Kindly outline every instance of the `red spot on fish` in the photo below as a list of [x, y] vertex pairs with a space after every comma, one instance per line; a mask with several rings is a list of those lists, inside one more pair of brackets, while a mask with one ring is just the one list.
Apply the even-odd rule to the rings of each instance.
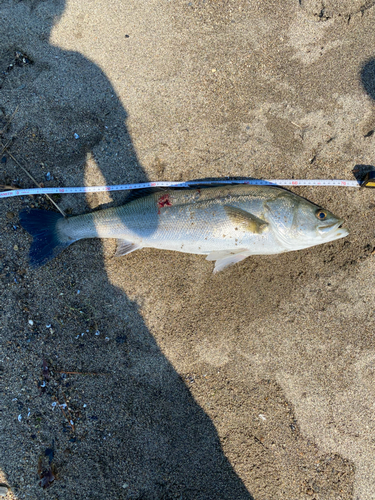
[[160, 214], [160, 209], [167, 206], [172, 206], [172, 204], [169, 197], [169, 194], [163, 194], [158, 200], [157, 207], [158, 205], [158, 214]]

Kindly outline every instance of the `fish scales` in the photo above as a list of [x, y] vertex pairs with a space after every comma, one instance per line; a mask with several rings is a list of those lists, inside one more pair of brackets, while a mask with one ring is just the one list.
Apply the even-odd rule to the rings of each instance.
[[[198, 190], [191, 192], [173, 191], [162, 194], [156, 193], [150, 196], [136, 200], [107, 214], [100, 211], [94, 213], [92, 231], [101, 237], [115, 237], [134, 241], [144, 247], [148, 246], [185, 252], [207, 254], [214, 250], [222, 250], [248, 244], [244, 239], [249, 234], [234, 226], [223, 208], [227, 205], [245, 208], [260, 216], [263, 211], [261, 200], [252, 196], [245, 196], [242, 189], [237, 190], [231, 187], [226, 189], [220, 188], [209, 189], [210, 192]], [[168, 201], [168, 205], [159, 207], [157, 201], [161, 198]], [[265, 236], [258, 237], [264, 240]]]

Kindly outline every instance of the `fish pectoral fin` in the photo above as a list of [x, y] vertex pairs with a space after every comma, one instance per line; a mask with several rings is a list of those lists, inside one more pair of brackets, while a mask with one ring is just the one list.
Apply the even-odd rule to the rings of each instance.
[[118, 239], [117, 242], [117, 249], [115, 255], [117, 257], [123, 256], [132, 252], [138, 249], [139, 249], [143, 247], [135, 243], [124, 240]]
[[224, 210], [234, 226], [242, 229], [243, 230], [248, 231], [252, 233], [257, 234], [261, 233], [268, 225], [268, 223], [252, 214], [236, 207], [225, 205]]
[[[222, 255], [221, 257], [216, 259], [215, 265], [213, 273], [217, 273], [247, 258], [250, 254], [245, 251], [240, 252], [227, 252], [226, 255]], [[209, 260], [215, 260], [208, 258], [211, 254], [206, 259]], [[212, 252], [218, 254], [222, 252]]]

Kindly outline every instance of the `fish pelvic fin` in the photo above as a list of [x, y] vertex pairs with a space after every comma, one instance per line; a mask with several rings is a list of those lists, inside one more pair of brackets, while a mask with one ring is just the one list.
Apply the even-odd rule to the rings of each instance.
[[229, 205], [225, 205], [224, 209], [228, 217], [231, 221], [234, 226], [240, 228], [245, 231], [252, 232], [250, 233], [258, 234], [262, 233], [264, 229], [268, 226], [268, 223], [252, 214], [241, 209]]
[[244, 249], [242, 250], [224, 251], [220, 251], [212, 252], [207, 256], [206, 260], [211, 261], [215, 260], [215, 266], [213, 272], [215, 274], [243, 260], [250, 255]]
[[20, 224], [33, 238], [29, 253], [29, 259], [31, 267], [36, 268], [43, 265], [58, 255], [62, 251], [76, 240], [66, 238], [62, 238], [57, 229], [57, 223], [64, 218], [61, 214], [52, 211], [36, 210], [26, 210], [19, 213]]
[[114, 257], [118, 257], [126, 255], [134, 251], [142, 248], [143, 247], [135, 243], [127, 241], [127, 240], [118, 239], [117, 242], [117, 249]]

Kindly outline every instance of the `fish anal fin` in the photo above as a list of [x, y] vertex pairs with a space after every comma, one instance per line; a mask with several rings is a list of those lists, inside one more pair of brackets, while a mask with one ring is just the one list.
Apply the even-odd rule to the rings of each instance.
[[245, 252], [241, 252], [243, 253], [238, 253], [232, 254], [222, 258], [216, 260], [215, 265], [213, 272], [215, 274], [239, 262], [240, 262], [249, 256], [249, 253]]
[[143, 247], [140, 245], [126, 240], [118, 239], [117, 242], [117, 249], [115, 255], [117, 257], [123, 256], [141, 248]]
[[224, 209], [228, 217], [231, 221], [234, 226], [240, 228], [245, 231], [248, 231], [255, 234], [259, 234], [263, 232], [266, 227], [269, 226], [267, 222], [259, 218], [254, 215], [239, 208], [228, 205], [225, 205]]
[[234, 249], [232, 250], [224, 250], [211, 252], [206, 258], [206, 260], [211, 261], [215, 261], [214, 273], [220, 272], [224, 269], [233, 265], [243, 260], [251, 254], [245, 249]]

